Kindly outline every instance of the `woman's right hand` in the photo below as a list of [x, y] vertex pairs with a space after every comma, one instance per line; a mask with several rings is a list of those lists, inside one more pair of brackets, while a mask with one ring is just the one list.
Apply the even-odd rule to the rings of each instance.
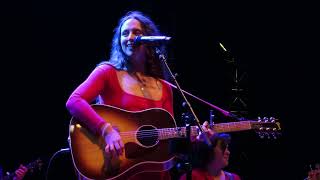
[[102, 135], [104, 136], [105, 142], [106, 143], [105, 150], [106, 154], [109, 155], [116, 157], [122, 155], [124, 150], [124, 145], [122, 140], [118, 132], [109, 124], [107, 124], [105, 130]]

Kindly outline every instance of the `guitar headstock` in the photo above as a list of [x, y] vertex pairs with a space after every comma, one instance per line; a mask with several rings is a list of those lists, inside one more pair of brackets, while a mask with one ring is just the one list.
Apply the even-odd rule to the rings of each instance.
[[264, 118], [258, 117], [258, 119], [254, 122], [252, 124], [252, 129], [254, 129], [261, 139], [267, 138], [268, 139], [277, 139], [281, 134], [281, 129], [279, 120], [273, 117], [267, 118], [269, 117], [262, 117]]

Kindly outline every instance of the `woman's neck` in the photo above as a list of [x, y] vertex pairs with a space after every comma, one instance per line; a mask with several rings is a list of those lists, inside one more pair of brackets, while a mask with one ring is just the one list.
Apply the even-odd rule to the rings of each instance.
[[141, 53], [136, 53], [138, 54], [135, 54], [130, 57], [129, 56], [129, 61], [131, 65], [132, 72], [140, 72], [144, 74], [145, 72], [145, 67], [146, 57], [145, 55]]
[[132, 61], [131, 66], [131, 72], [139, 72], [143, 74], [145, 74], [145, 67], [143, 62]]

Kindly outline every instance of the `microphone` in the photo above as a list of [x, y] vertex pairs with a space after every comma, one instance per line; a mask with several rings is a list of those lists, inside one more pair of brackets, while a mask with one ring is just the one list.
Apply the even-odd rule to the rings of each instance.
[[170, 41], [171, 37], [165, 36], [139, 36], [135, 37], [134, 41], [134, 45], [146, 44], [149, 45], [157, 45], [155, 46], [162, 44], [160, 43], [165, 43]]

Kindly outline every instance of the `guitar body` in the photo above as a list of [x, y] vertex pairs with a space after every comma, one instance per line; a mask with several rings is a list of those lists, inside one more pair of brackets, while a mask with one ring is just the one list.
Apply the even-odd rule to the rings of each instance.
[[73, 117], [70, 122], [70, 129], [69, 133], [70, 139], [70, 145], [72, 154], [73, 162], [78, 172], [87, 178], [92, 179], [127, 179], [135, 174], [147, 171], [153, 171], [158, 172], [167, 170], [173, 167], [175, 163], [175, 156], [169, 152], [169, 139], [163, 139], [162, 141], [156, 128], [175, 128], [176, 124], [174, 119], [166, 110], [154, 108], [141, 111], [133, 112], [124, 110], [110, 106], [104, 105], [92, 105], [93, 109], [107, 122], [111, 123], [114, 129], [115, 129], [119, 132], [125, 146], [125, 149], [123, 155], [117, 158], [113, 157], [107, 157], [104, 151], [105, 143], [103, 137], [97, 137], [80, 124], [78, 120]]

